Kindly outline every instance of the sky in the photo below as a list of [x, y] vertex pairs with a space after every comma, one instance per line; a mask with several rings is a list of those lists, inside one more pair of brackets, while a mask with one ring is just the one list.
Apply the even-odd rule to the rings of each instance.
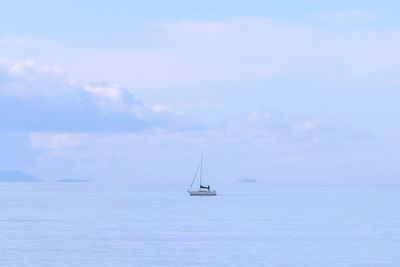
[[398, 154], [400, 147], [400, 110], [398, 106], [400, 77], [400, 20], [398, 16], [400, 5], [397, 1], [171, 1], [9, 1], [1, 4], [0, 18], [0, 170], [18, 170], [28, 172], [47, 181], [62, 179], [87, 179], [93, 181], [174, 181], [190, 183], [201, 154], [205, 153], [205, 179], [211, 181], [235, 181], [246, 178], [262, 181], [395, 181], [399, 175]]

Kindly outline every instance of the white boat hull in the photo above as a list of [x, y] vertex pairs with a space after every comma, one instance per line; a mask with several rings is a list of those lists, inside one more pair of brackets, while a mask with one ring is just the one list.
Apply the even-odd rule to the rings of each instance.
[[217, 195], [215, 190], [213, 191], [192, 191], [188, 190], [187, 192], [192, 196], [215, 196]]

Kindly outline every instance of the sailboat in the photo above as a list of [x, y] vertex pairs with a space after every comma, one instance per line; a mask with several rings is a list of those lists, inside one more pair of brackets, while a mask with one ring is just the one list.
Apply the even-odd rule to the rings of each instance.
[[[202, 179], [203, 159], [203, 153], [202, 153], [200, 162], [198, 166], [195, 174], [190, 187], [187, 191], [191, 196], [215, 196], [217, 195], [215, 190], [210, 190], [210, 186], [203, 186], [202, 183]], [[193, 185], [199, 172], [200, 169], [199, 180], [199, 190], [192, 190]]]

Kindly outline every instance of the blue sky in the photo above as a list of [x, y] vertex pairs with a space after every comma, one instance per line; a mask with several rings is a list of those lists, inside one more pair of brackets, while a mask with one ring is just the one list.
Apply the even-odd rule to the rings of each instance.
[[50, 1], [11, 1], [3, 4], [0, 14], [0, 126], [1, 145], [0, 169], [15, 169], [27, 171], [44, 179], [78, 178], [96, 180], [185, 180], [191, 176], [201, 152], [205, 152], [209, 160], [207, 176], [215, 180], [235, 180], [246, 177], [263, 180], [325, 181], [329, 180], [396, 179], [399, 173], [397, 152], [400, 147], [400, 113], [398, 109], [400, 57], [399, 4], [394, 1], [259, 1], [203, 1], [199, 2], [177, 1], [67, 1], [61, 4]]

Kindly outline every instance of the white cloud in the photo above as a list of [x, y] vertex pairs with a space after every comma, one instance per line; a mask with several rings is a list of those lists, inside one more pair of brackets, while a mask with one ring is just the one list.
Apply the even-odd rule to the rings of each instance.
[[[327, 170], [333, 171], [330, 175], [340, 173], [340, 166], [346, 166], [350, 161], [354, 164], [361, 164], [367, 160], [364, 155], [355, 149], [355, 139], [357, 144], [368, 142], [372, 139], [364, 133], [349, 130], [342, 126], [306, 118], [298, 118], [270, 111], [253, 111], [243, 118], [212, 128], [208, 128], [196, 131], [178, 132], [153, 129], [145, 132], [127, 133], [56, 133], [36, 132], [30, 134], [30, 141], [33, 147], [41, 153], [33, 167], [39, 170], [53, 162], [57, 163], [61, 169], [71, 165], [75, 167], [59, 175], [66, 178], [81, 175], [91, 179], [136, 179], [177, 180], [186, 181], [188, 175], [192, 173], [200, 151], [206, 151], [207, 177], [213, 177], [215, 181], [226, 180], [236, 180], [242, 176], [256, 174], [258, 179], [280, 179], [292, 175], [295, 179], [302, 178], [319, 180], [324, 178]], [[299, 125], [305, 126], [300, 130]], [[310, 165], [314, 166], [310, 172]]]
[[35, 61], [31, 59], [27, 59], [27, 60], [23, 62], [19, 62], [12, 65], [9, 70], [10, 75], [20, 77], [24, 77], [41, 74], [59, 75], [63, 73], [63, 70], [59, 67], [41, 64], [36, 63]]
[[[146, 106], [136, 98], [134, 94], [114, 83], [87, 83], [83, 87], [79, 81], [67, 79], [64, 75], [60, 75], [60, 68], [44, 64], [39, 64], [32, 60], [14, 63], [0, 71], [0, 108], [7, 112], [0, 112], [0, 118], [2, 122], [0, 126], [0, 131], [62, 131], [83, 132], [87, 131], [110, 132], [120, 131], [125, 132], [137, 131], [146, 129], [159, 128], [173, 130], [187, 130], [194, 125], [188, 118], [183, 119], [175, 114], [164, 109], [162, 113]], [[58, 136], [54, 140], [63, 141], [62, 137]]]
[[310, 120], [307, 120], [298, 124], [297, 127], [300, 131], [310, 131], [316, 129], [320, 124], [320, 123], [319, 119], [314, 119]]
[[35, 132], [30, 134], [31, 142], [33, 147], [41, 149], [53, 149], [66, 148], [91, 145], [100, 140], [101, 142], [109, 140], [114, 144], [118, 144], [123, 146], [126, 138], [139, 138], [148, 145], [160, 144], [167, 141], [180, 142], [192, 145], [216, 146], [229, 144], [235, 146], [256, 144], [260, 144], [263, 140], [270, 144], [290, 143], [298, 145], [307, 145], [313, 140], [318, 140], [329, 143], [344, 138], [351, 138], [362, 135], [367, 136], [365, 132], [358, 131], [330, 122], [323, 122], [319, 119], [301, 118], [272, 111], [267, 111], [253, 110], [249, 114], [231, 121], [225, 122], [216, 127], [207, 127], [188, 132], [176, 132], [158, 128], [154, 128], [143, 133], [129, 133], [113, 134], [95, 133], [91, 134], [75, 133], [57, 133]]
[[99, 85], [85, 85], [83, 88], [87, 91], [100, 98], [104, 98], [108, 100], [117, 101], [121, 100], [121, 96], [122, 94], [121, 90], [120, 85], [116, 84], [106, 85], [108, 84], [103, 84]]
[[72, 93], [73, 89], [65, 80], [65, 73], [63, 69], [57, 66], [37, 62], [31, 59], [25, 59], [27, 60], [14, 62], [12, 61], [4, 61], [0, 66], [0, 95], [7, 95], [25, 98], [38, 97], [46, 97], [56, 99], [61, 97], [61, 95], [67, 95]]
[[169, 106], [165, 105], [156, 105], [151, 108], [156, 112], [171, 112], [172, 110], [173, 109]]
[[[398, 72], [400, 68], [400, 56], [396, 49], [400, 46], [400, 33], [397, 29], [346, 27], [352, 21], [370, 21], [380, 16], [376, 14], [360, 11], [334, 11], [315, 15], [320, 17], [343, 21], [345, 27], [333, 28], [324, 24], [301, 24], [291, 21], [281, 21], [258, 17], [246, 17], [218, 21], [196, 20], [186, 20], [149, 24], [149, 30], [123, 42], [127, 45], [120, 47], [101, 48], [94, 46], [89, 49], [82, 48], [52, 48], [51, 51], [57, 50], [58, 57], [53, 51], [49, 56], [60, 62], [73, 74], [74, 78], [89, 83], [93, 81], [116, 81], [144, 95], [149, 91], [168, 90], [172, 91], [178, 88], [188, 88], [186, 85], [238, 83], [283, 78], [292, 78], [317, 79], [326, 82], [355, 85], [400, 83]], [[38, 46], [31, 54], [47, 54], [48, 45]], [[9, 41], [3, 41], [3, 46], [13, 46]], [[22, 46], [20, 54], [29, 48]]]
[[81, 134], [59, 133], [47, 133], [33, 132], [29, 134], [29, 138], [32, 148], [37, 149], [62, 149], [79, 147], [84, 143], [84, 139], [88, 138], [88, 134]]
[[[54, 52], [48, 56], [65, 63], [73, 78], [83, 82], [71, 82], [63, 70], [38, 60], [0, 60], [7, 68], [0, 76], [0, 108], [7, 111], [1, 113], [0, 131], [30, 131], [31, 146], [42, 153], [36, 163], [44, 170], [56, 162], [62, 162], [61, 170], [69, 170], [66, 165], [81, 166], [76, 175], [89, 168], [93, 177], [97, 174], [115, 176], [116, 171], [123, 170], [125, 174], [139, 170], [143, 171], [144, 177], [183, 174], [192, 161], [186, 158], [205, 150], [218, 155], [209, 163], [222, 175], [234, 177], [240, 173], [240, 165], [264, 175], [280, 174], [276, 169], [307, 168], [307, 163], [313, 167], [334, 162], [343, 162], [338, 165], [332, 164], [330, 170], [338, 170], [364, 153], [370, 147], [359, 141], [367, 134], [316, 118], [291, 116], [271, 111], [254, 110], [244, 117], [223, 123], [219, 127], [201, 128], [185, 117], [173, 114], [174, 107], [199, 108], [223, 106], [218, 102], [206, 101], [185, 105], [146, 105], [139, 102], [131, 92], [114, 83], [91, 83], [99, 80], [116, 81], [142, 93], [155, 88], [167, 95], [180, 85], [228, 84], [282, 78], [303, 77], [307, 85], [315, 80], [367, 84], [376, 81], [383, 86], [389, 83], [399, 84], [400, 57], [398, 50], [400, 43], [400, 32], [396, 30], [345, 28], [335, 29], [260, 18], [241, 18], [222, 21], [192, 21], [188, 20], [156, 24], [139, 38], [142, 43], [128, 42], [125, 48], [117, 49], [81, 48], [63, 55]], [[0, 39], [0, 47], [5, 55], [15, 46], [34, 55], [47, 53], [48, 46], [32, 45], [24, 39]], [[362, 23], [375, 18], [335, 13], [332, 18], [347, 23], [351, 20]], [[248, 92], [251, 88], [235, 87], [215, 97], [223, 100], [241, 90], [248, 98], [245, 102], [252, 102]], [[217, 86], [204, 86], [193, 97], [216, 95]], [[162, 168], [155, 168], [154, 162], [164, 162], [163, 167], [171, 166], [169, 172]], [[354, 148], [354, 154], [349, 156], [349, 147]], [[195, 90], [189, 86], [180, 86], [186, 90]], [[290, 90], [303, 90], [300, 85]], [[322, 175], [327, 173], [326, 169], [320, 168]], [[176, 158], [187, 160], [184, 164]], [[266, 92], [275, 89], [263, 88]], [[321, 160], [321, 153], [327, 155]]]
[[261, 121], [267, 121], [273, 116], [270, 113], [266, 112], [260, 112], [256, 110], [253, 110], [247, 118], [247, 122], [251, 123], [255, 123]]
[[[152, 29], [137, 38], [141, 40], [139, 44], [133, 41], [129, 48], [119, 49], [95, 49], [91, 51], [85, 51], [86, 56], [74, 59], [83, 67], [79, 71], [93, 78], [106, 77], [130, 85], [144, 93], [149, 89], [172, 90], [180, 86], [207, 84], [229, 84], [289, 77], [301, 77], [305, 79], [318, 79], [333, 83], [362, 85], [370, 82], [391, 83], [400, 83], [397, 73], [400, 68], [400, 56], [396, 49], [400, 44], [400, 32], [394, 29], [362, 29], [351, 27], [336, 29], [319, 25], [300, 24], [288, 21], [277, 21], [266, 18], [254, 18], [250, 17], [218, 21], [197, 21], [185, 20], [155, 24], [151, 24]], [[357, 16], [357, 12], [345, 15], [338, 13], [336, 17]], [[101, 62], [113, 62], [113, 64], [101, 64]]]

